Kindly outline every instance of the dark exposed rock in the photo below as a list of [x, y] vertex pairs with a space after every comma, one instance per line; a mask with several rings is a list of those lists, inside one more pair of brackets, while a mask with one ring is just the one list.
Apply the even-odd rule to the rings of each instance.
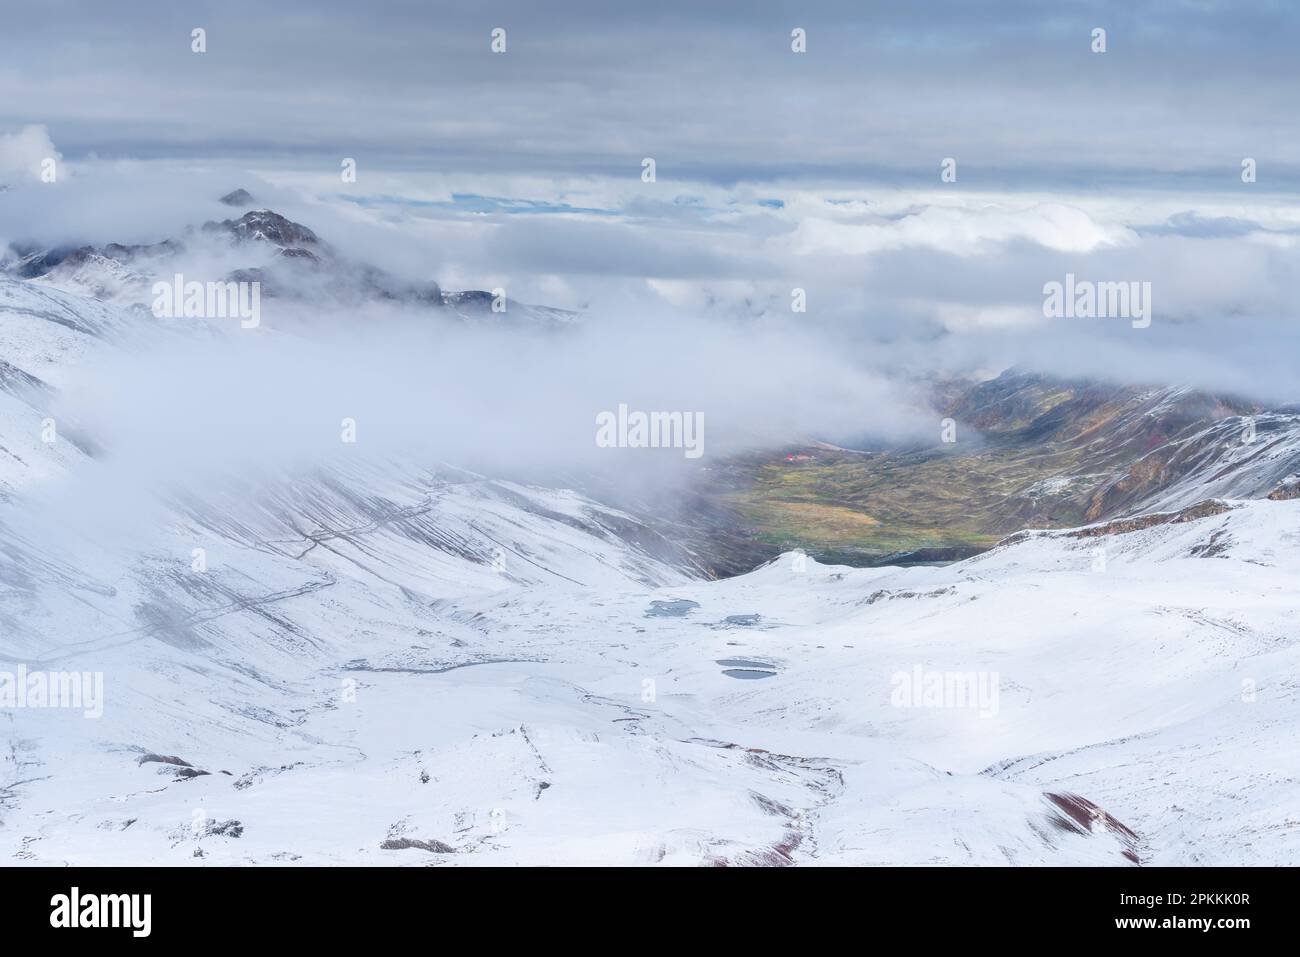
[[242, 188], [238, 188], [220, 198], [220, 202], [226, 205], [243, 208], [253, 205], [255, 201], [252, 195], [246, 190]]
[[1135, 832], [1093, 802], [1077, 794], [1066, 792], [1058, 793], [1044, 792], [1044, 797], [1052, 808], [1048, 816], [1049, 821], [1060, 830], [1081, 835], [1090, 835], [1105, 831], [1117, 838], [1122, 845], [1121, 856], [1135, 864], [1141, 864], [1138, 852], [1141, 840]]
[[226, 233], [237, 242], [262, 241], [286, 248], [307, 245], [320, 245], [320, 240], [310, 229], [270, 210], [261, 209], [248, 212], [237, 220], [211, 221], [203, 225], [203, 231], [211, 233]]
[[1196, 557], [1207, 558], [1216, 557], [1227, 554], [1230, 547], [1235, 543], [1233, 538], [1222, 530], [1213, 532], [1208, 541], [1197, 544], [1190, 549], [1190, 554]]
[[221, 822], [209, 821], [203, 829], [202, 836], [220, 836], [234, 838], [240, 838], [245, 828], [239, 820], [231, 819]]
[[136, 244], [128, 245], [116, 243], [111, 243], [99, 249], [99, 254], [107, 258], [122, 262], [131, 262], [141, 258], [149, 258], [180, 253], [184, 250], [184, 246], [180, 242], [168, 239], [157, 243], [149, 244]]
[[140, 765], [147, 763], [160, 763], [189, 768], [194, 767], [191, 763], [176, 756], [163, 755], [152, 753], [146, 753], [139, 758], [137, 763]]
[[166, 766], [158, 772], [171, 772], [173, 776], [179, 779], [189, 779], [201, 776], [208, 776], [210, 772], [195, 767], [187, 761], [177, 756], [147, 753], [138, 758], [138, 766], [147, 763], [158, 763]]
[[445, 854], [456, 853], [454, 848], [438, 840], [421, 840], [406, 838], [391, 838], [383, 841], [380, 845], [381, 849], [390, 850], [399, 850], [415, 848], [424, 850], [434, 853]]
[[1278, 501], [1300, 498], [1300, 475], [1292, 475], [1284, 479], [1275, 486], [1266, 497], [1271, 500]]
[[490, 311], [495, 297], [491, 292], [480, 290], [468, 290], [459, 292], [448, 292], [443, 295], [443, 300], [447, 305], [462, 307], [472, 310]]
[[152, 244], [129, 244], [111, 243], [102, 247], [69, 245], [46, 249], [32, 248], [20, 245], [13, 247], [19, 258], [15, 261], [5, 264], [4, 269], [10, 274], [23, 279], [36, 278], [47, 275], [56, 269], [74, 271], [97, 258], [128, 264], [143, 259], [157, 259], [177, 254], [184, 250], [184, 245], [171, 239]]
[[31, 251], [22, 256], [17, 263], [10, 267], [10, 271], [19, 278], [28, 279], [45, 275], [53, 269], [66, 263], [73, 267], [83, 263], [96, 252], [92, 246], [68, 246], [42, 251]]
[[1175, 512], [1153, 514], [1117, 520], [1103, 524], [1080, 529], [1066, 533], [1071, 538], [1087, 538], [1115, 534], [1122, 534], [1167, 524], [1179, 524], [1225, 513], [1232, 507], [1218, 500], [1206, 500]]

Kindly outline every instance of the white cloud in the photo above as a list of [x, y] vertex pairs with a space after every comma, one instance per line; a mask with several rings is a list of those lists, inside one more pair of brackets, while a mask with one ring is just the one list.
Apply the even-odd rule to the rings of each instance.
[[[245, 185], [265, 204], [308, 226], [347, 255], [412, 280], [437, 280], [446, 290], [504, 287], [513, 300], [582, 309], [595, 323], [672, 311], [697, 320], [789, 322], [879, 370], [999, 368], [1016, 363], [1065, 375], [1112, 375], [1241, 391], [1291, 402], [1300, 394], [1300, 376], [1288, 363], [1300, 338], [1293, 291], [1300, 282], [1300, 214], [1290, 197], [1253, 189], [1213, 194], [1142, 190], [1055, 194], [871, 188], [846, 182], [743, 182], [728, 188], [686, 180], [642, 185], [637, 177], [559, 178], [405, 172], [396, 179], [363, 175], [347, 201], [334, 181], [284, 171], [281, 188], [238, 167], [82, 161], [65, 188], [50, 190], [37, 184], [13, 190], [0, 203], [0, 236], [45, 243], [153, 242], [183, 233], [187, 225], [232, 215], [214, 197]], [[1152, 282], [1156, 310], [1151, 330], [1041, 320], [1043, 285], [1070, 273], [1088, 280]], [[791, 290], [806, 290], [807, 314], [791, 312]], [[601, 215], [564, 211], [564, 204], [601, 206]], [[424, 202], [402, 202], [408, 191]], [[504, 205], [472, 197], [500, 197]]]
[[55, 148], [45, 125], [29, 125], [11, 133], [0, 133], [0, 178], [40, 180], [43, 162], [48, 159], [61, 160], [63, 155]]
[[1127, 228], [1118, 224], [1100, 222], [1081, 209], [1056, 202], [1016, 207], [981, 201], [979, 206], [968, 200], [963, 205], [934, 205], [897, 218], [865, 223], [847, 223], [821, 219], [806, 219], [798, 226], [792, 243], [796, 252], [806, 256], [828, 251], [855, 254], [868, 254], [909, 247], [928, 247], [961, 256], [984, 255], [1009, 242], [1028, 241], [1056, 251], [1089, 252], [1103, 246], [1131, 243], [1133, 237]]

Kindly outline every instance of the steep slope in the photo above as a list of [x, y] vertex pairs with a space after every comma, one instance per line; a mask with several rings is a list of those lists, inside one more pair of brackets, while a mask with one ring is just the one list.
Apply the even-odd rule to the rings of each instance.
[[61, 474], [95, 451], [93, 439], [80, 431], [75, 421], [51, 421], [54, 396], [76, 375], [79, 367], [114, 349], [129, 348], [160, 330], [160, 325], [143, 310], [123, 310], [95, 300], [30, 283], [0, 278], [0, 501], [10, 499], [17, 488]]

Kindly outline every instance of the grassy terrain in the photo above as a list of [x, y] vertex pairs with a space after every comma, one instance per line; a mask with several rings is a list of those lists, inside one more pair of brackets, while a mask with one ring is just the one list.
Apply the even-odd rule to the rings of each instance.
[[857, 563], [919, 550], [953, 551], [967, 554], [990, 547], [1006, 534], [1027, 524], [1063, 525], [1075, 520], [1075, 514], [1035, 515], [1007, 514], [1007, 499], [1067, 464], [1058, 456], [990, 452], [958, 455], [936, 452], [893, 455], [817, 451], [813, 462], [787, 463], [783, 456], [750, 459], [736, 464], [723, 500], [751, 523], [760, 541], [782, 548], [803, 547], [815, 556]]
[[[1218, 433], [1206, 438], [1208, 425], [1254, 409], [1207, 393], [1083, 383], [1065, 386], [1038, 376], [1009, 372], [991, 380], [943, 393], [943, 413], [963, 421], [956, 444], [865, 453], [820, 446], [737, 457], [712, 472], [706, 498], [740, 516], [750, 540], [773, 549], [803, 548], [820, 559], [870, 565], [885, 560], [944, 560], [972, 554], [1021, 529], [1080, 526], [1119, 513], [1215, 453], [1215, 443], [1225, 441]], [[790, 450], [805, 453], [789, 461]]]

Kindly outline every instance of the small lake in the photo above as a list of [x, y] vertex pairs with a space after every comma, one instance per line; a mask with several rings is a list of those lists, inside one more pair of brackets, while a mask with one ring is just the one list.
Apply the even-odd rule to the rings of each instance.
[[768, 662], [737, 658], [717, 659], [716, 664], [723, 666], [722, 673], [726, 676], [742, 680], [753, 680], [777, 676], [776, 666]]
[[649, 607], [646, 611], [646, 617], [683, 617], [693, 610], [700, 607], [699, 603], [688, 599], [676, 599], [674, 600], [656, 600], [651, 602]]

